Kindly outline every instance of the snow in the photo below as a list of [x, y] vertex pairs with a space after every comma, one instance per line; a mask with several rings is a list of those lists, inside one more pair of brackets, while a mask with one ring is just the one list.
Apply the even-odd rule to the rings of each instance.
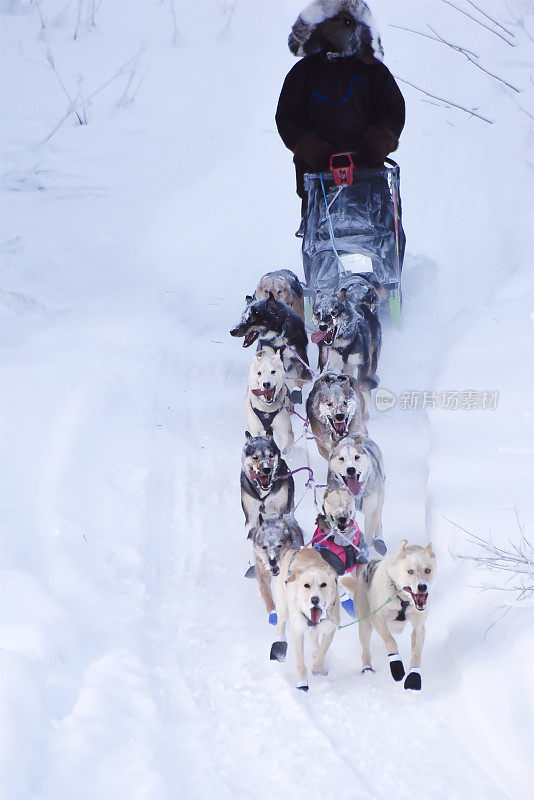
[[[276, 133], [273, 117], [281, 81], [293, 63], [285, 42], [302, 5], [295, 2], [103, 2], [90, 26], [92, 3], [28, 2], [2, 2], [3, 134], [2, 312], [3, 410], [1, 589], [2, 792], [6, 798], [272, 798], [315, 795], [344, 798], [529, 799], [532, 789], [532, 604], [522, 600], [500, 620], [508, 594], [477, 588], [494, 580], [451, 554], [476, 552], [456, 525], [504, 543], [520, 536], [515, 513], [531, 537], [533, 520], [532, 335], [533, 193], [531, 43], [534, 21], [530, 3], [481, 2], [480, 7], [516, 33], [514, 49], [442, 2], [373, 2], [388, 65], [395, 75], [494, 120], [491, 125], [452, 107], [437, 106], [404, 83], [409, 119], [399, 150], [408, 253], [405, 265], [403, 327], [385, 329], [380, 383], [398, 397], [395, 409], [371, 414], [369, 430], [383, 451], [387, 475], [384, 535], [392, 549], [404, 536], [414, 543], [433, 542], [439, 560], [423, 655], [423, 692], [410, 695], [391, 680], [381, 642], [373, 638], [376, 675], [360, 675], [360, 650], [355, 627], [338, 632], [329, 655], [329, 676], [311, 679], [308, 696], [296, 691], [292, 657], [283, 665], [268, 662], [273, 630], [267, 623], [255, 582], [242, 580], [248, 560], [237, 480], [243, 435], [242, 404], [250, 354], [227, 335], [261, 273], [285, 265], [301, 273], [294, 180], [290, 159]], [[405, 391], [500, 391], [496, 410], [402, 410], [399, 396]], [[47, 141], [69, 104], [44, 55], [48, 50], [71, 97], [89, 96], [131, 59], [136, 69], [125, 96], [132, 66], [92, 98], [84, 127], [68, 118]], [[519, 95], [478, 70], [456, 51], [390, 25], [429, 32], [428, 23], [446, 39], [475, 51], [486, 68], [521, 88]], [[308, 491], [296, 514], [311, 536], [315, 510]], [[302, 440], [289, 455], [292, 468], [306, 463]], [[319, 483], [327, 474], [324, 462], [310, 451]], [[406, 663], [410, 640], [407, 632], [398, 640]], [[297, 500], [304, 492], [302, 473], [297, 476]]]

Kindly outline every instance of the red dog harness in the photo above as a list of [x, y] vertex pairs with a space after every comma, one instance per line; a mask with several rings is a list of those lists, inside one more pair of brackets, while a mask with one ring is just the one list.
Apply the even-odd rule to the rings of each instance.
[[356, 522], [354, 522], [352, 527], [343, 532], [343, 536], [347, 539], [347, 545], [339, 545], [333, 540], [334, 532], [324, 531], [318, 526], [313, 535], [311, 544], [320, 552], [323, 549], [327, 550], [339, 559], [344, 567], [343, 574], [350, 572], [356, 567], [356, 549], [359, 545], [361, 532]]

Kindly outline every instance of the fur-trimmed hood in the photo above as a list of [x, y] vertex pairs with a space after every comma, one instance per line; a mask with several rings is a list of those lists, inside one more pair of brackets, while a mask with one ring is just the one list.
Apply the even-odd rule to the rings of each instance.
[[[381, 60], [384, 54], [374, 20], [367, 4], [362, 0], [314, 0], [300, 14], [293, 26], [288, 41], [289, 50], [297, 57], [311, 55], [314, 51], [314, 46], [305, 48], [320, 23], [335, 16], [342, 11], [349, 13], [357, 23], [350, 52], [345, 55], [357, 55], [366, 63], [371, 63], [376, 59]], [[315, 52], [320, 52], [319, 46]]]

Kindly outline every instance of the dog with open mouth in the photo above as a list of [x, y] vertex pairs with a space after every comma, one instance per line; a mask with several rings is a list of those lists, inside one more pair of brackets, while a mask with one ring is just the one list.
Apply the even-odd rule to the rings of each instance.
[[358, 368], [358, 379], [369, 383], [372, 389], [378, 384], [376, 373], [381, 340], [381, 327], [377, 316], [370, 305], [362, 304], [355, 305], [349, 298], [349, 290], [343, 287], [332, 294], [317, 293], [313, 306], [313, 322], [319, 329], [311, 335], [311, 340], [319, 346], [319, 368], [353, 375]]
[[241, 486], [241, 503], [244, 514], [247, 534], [257, 525], [260, 512], [266, 514], [289, 514], [294, 508], [294, 480], [275, 442], [271, 431], [262, 436], [253, 436], [246, 430], [245, 435], [246, 439], [242, 453]]
[[408, 620], [412, 626], [410, 670], [404, 681], [404, 689], [421, 690], [421, 656], [425, 633], [425, 626], [428, 608], [429, 587], [434, 575], [436, 560], [430, 543], [426, 547], [410, 545], [403, 539], [397, 552], [381, 560], [371, 562], [366, 569], [358, 572], [355, 593], [355, 605], [361, 618], [359, 622], [359, 635], [362, 648], [363, 672], [372, 672], [370, 648], [371, 635], [373, 627], [383, 640], [389, 658], [391, 674], [395, 681], [400, 681], [405, 675], [404, 665], [399, 654], [396, 642], [390, 631], [398, 626], [402, 630]]
[[385, 474], [381, 450], [370, 437], [354, 436], [344, 438], [335, 444], [329, 462], [327, 484], [329, 488], [347, 488], [354, 496], [357, 510], [361, 510], [365, 518], [364, 531], [366, 542], [374, 547], [377, 553], [382, 556], [386, 554], [387, 548], [382, 535], [382, 514], [385, 492]]
[[340, 605], [336, 572], [321, 556], [315, 549], [304, 547], [297, 551], [291, 550], [285, 554], [275, 586], [275, 597], [277, 616], [276, 640], [271, 647], [270, 660], [284, 661], [287, 653], [286, 622], [289, 617], [291, 637], [296, 659], [297, 689], [308, 691], [308, 678], [304, 655], [304, 646], [306, 634], [310, 636], [312, 648], [312, 674], [327, 675], [324, 660], [339, 624], [340, 614]]
[[271, 428], [276, 443], [280, 450], [284, 451], [293, 444], [294, 438], [285, 381], [285, 372], [283, 363], [279, 354], [269, 350], [258, 350], [255, 355], [250, 368], [248, 385], [245, 398], [244, 411], [246, 429], [254, 436], [262, 436]]
[[288, 269], [281, 269], [267, 273], [261, 277], [253, 296], [248, 295], [246, 298], [247, 305], [256, 300], [260, 300], [267, 299], [271, 293], [275, 299], [290, 307], [304, 321], [304, 301], [303, 288], [298, 278], [295, 273]]
[[275, 605], [271, 590], [271, 579], [278, 576], [282, 559], [289, 549], [297, 550], [304, 545], [303, 533], [293, 515], [271, 514], [265, 516], [260, 513], [258, 517], [258, 525], [250, 531], [248, 538], [252, 540], [255, 556], [254, 569], [261, 596], [264, 601], [270, 624], [277, 624]]
[[365, 406], [364, 398], [357, 381], [350, 376], [331, 372], [321, 374], [315, 381], [306, 404], [307, 415], [320, 453], [325, 459], [329, 460], [336, 444], [342, 439], [349, 435], [360, 435], [367, 436], [367, 429], [364, 422]]
[[258, 349], [269, 349], [280, 354], [284, 365], [287, 385], [290, 390], [290, 397], [293, 402], [302, 402], [302, 386], [312, 378], [308, 366], [307, 347], [308, 341], [303, 320], [289, 307], [282, 302], [276, 300], [271, 292], [266, 299], [251, 302], [245, 310], [240, 323], [230, 331], [232, 337], [244, 337], [243, 346], [248, 347], [258, 340]]

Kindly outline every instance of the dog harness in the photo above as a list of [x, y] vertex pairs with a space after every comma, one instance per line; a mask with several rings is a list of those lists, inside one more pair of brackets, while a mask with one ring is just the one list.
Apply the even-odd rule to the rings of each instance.
[[260, 420], [264, 429], [266, 433], [271, 429], [272, 429], [272, 425], [275, 418], [281, 410], [280, 408], [272, 412], [268, 412], [262, 411], [258, 409], [251, 405], [252, 410]]
[[321, 555], [336, 571], [339, 576], [350, 572], [356, 567], [361, 552], [358, 546], [360, 541], [361, 531], [355, 522], [354, 526], [346, 532], [347, 539], [352, 539], [352, 544], [344, 546], [338, 544], [334, 541], [333, 534], [328, 531], [323, 531], [319, 524], [312, 537], [312, 545]]

